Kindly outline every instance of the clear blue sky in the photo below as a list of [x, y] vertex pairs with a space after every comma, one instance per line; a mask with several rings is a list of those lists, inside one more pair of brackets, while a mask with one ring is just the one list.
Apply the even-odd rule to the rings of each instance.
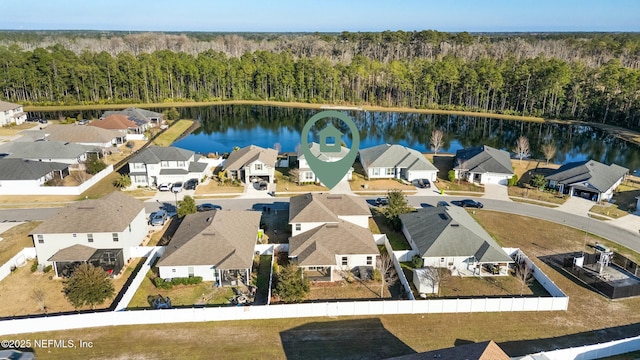
[[296, 0], [230, 0], [226, 1], [206, 0], [0, 0], [0, 29], [33, 30], [72, 29], [142, 31], [186, 31], [315, 32], [406, 30], [406, 31], [432, 29], [442, 31], [473, 31], [640, 31], [640, 0], [413, 0]]

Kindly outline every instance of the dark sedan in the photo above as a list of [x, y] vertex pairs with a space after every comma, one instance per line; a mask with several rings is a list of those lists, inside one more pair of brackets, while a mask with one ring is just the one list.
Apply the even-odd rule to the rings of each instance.
[[196, 208], [198, 212], [201, 212], [213, 210], [220, 210], [223, 208], [219, 205], [217, 205], [209, 203], [205, 203], [198, 205]]
[[184, 184], [183, 188], [186, 190], [195, 190], [199, 182], [198, 179], [193, 178], [188, 180], [184, 183]]
[[479, 208], [483, 208], [483, 204], [474, 200], [470, 199], [466, 199], [462, 200], [457, 200], [451, 201], [451, 204], [462, 207]]

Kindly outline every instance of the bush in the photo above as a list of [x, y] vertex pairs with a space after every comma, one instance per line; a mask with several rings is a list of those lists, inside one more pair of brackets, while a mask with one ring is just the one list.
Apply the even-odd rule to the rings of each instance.
[[52, 269], [52, 265], [47, 265], [49, 266], [44, 267], [43, 272], [46, 273], [50, 272]]
[[515, 173], [511, 178], [508, 179], [508, 186], [516, 186], [518, 182], [518, 177]]
[[450, 170], [448, 173], [448, 179], [451, 183], [452, 182], [455, 180], [455, 172], [454, 170]]
[[38, 267], [38, 262], [36, 261], [35, 260], [32, 264], [30, 269], [32, 273], [37, 271]]
[[153, 282], [156, 287], [156, 288], [163, 289], [171, 289], [173, 286], [172, 282], [165, 281], [163, 278], [157, 277], [153, 279]]
[[423, 267], [423, 258], [417, 255], [414, 255], [412, 258], [412, 263], [413, 267], [418, 269]]
[[380, 281], [382, 280], [382, 276], [380, 270], [377, 268], [376, 267], [373, 271], [372, 275], [372, 279], [375, 281]]

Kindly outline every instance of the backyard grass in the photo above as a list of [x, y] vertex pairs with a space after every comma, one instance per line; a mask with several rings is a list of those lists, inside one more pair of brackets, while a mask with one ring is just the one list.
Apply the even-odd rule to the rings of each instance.
[[120, 174], [115, 171], [106, 176], [101, 180], [81, 194], [76, 200], [91, 199], [97, 199], [103, 197], [108, 194], [114, 191], [120, 191], [114, 185], [115, 180], [119, 178]]
[[379, 211], [373, 210], [373, 215], [369, 222], [369, 227], [373, 234], [380, 234], [385, 233], [391, 245], [393, 250], [410, 250], [411, 248], [406, 238], [402, 232], [394, 230], [390, 225], [388, 221]]
[[[34, 289], [39, 289], [43, 291], [45, 295], [43, 302], [47, 309], [47, 313], [67, 312], [76, 310], [68, 301], [64, 296], [63, 291], [63, 280], [55, 277], [54, 269], [47, 273], [37, 272], [31, 273], [30, 268], [34, 260], [28, 262], [25, 266], [18, 268], [7, 277], [0, 282], [0, 317], [18, 316], [32, 314], [40, 314], [44, 313], [40, 303], [34, 298], [33, 293]], [[138, 265], [139, 258], [128, 265], [123, 274], [113, 281], [116, 295], [120, 291], [135, 267]], [[96, 306], [96, 309], [102, 309], [109, 308], [114, 298], [106, 300], [104, 304]], [[91, 310], [90, 306], [77, 309], [78, 310]]]
[[558, 196], [557, 192], [543, 191], [531, 188], [527, 188], [518, 186], [510, 186], [507, 188], [509, 197], [513, 197], [527, 199], [541, 201], [549, 203], [558, 204], [562, 204], [566, 201], [567, 197], [565, 196]]
[[188, 130], [193, 124], [193, 120], [179, 120], [172, 125], [167, 129], [153, 141], [153, 144], [159, 146], [169, 146], [178, 138]]
[[[140, 149], [143, 145], [148, 142], [145, 140], [131, 140], [133, 141], [128, 141], [124, 144], [120, 145], [118, 148], [111, 152], [111, 154], [107, 155], [102, 160], [108, 165], [117, 163], [132, 155], [136, 151]], [[131, 148], [127, 147], [126, 144], [130, 142], [135, 145]]]
[[299, 184], [290, 181], [289, 176], [290, 168], [278, 168], [275, 170], [276, 188], [276, 192], [309, 192], [324, 191], [328, 191], [329, 189], [325, 187], [318, 184]]
[[28, 234], [34, 229], [42, 223], [39, 221], [31, 221], [33, 222], [28, 222], [17, 225], [6, 231], [0, 234], [0, 238], [4, 239], [0, 243], [0, 264], [4, 264], [24, 248], [34, 246], [33, 239]]
[[[350, 284], [345, 280], [337, 281], [332, 283], [324, 282], [312, 282], [310, 286], [310, 291], [305, 298], [305, 301], [313, 301], [337, 299], [346, 300], [379, 299], [381, 290], [381, 282], [372, 280], [360, 281], [354, 278]], [[383, 294], [383, 298], [390, 299], [391, 295], [386, 285]]]
[[12, 124], [8, 126], [0, 126], [0, 136], [12, 136], [16, 135], [21, 132], [21, 131], [39, 127], [39, 123], [25, 122], [23, 124], [17, 125]]

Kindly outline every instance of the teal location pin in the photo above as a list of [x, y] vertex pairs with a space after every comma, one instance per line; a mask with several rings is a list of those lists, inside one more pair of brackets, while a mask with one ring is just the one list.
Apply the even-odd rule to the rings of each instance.
[[[335, 187], [350, 169], [354, 162], [358, 152], [360, 140], [358, 130], [353, 120], [345, 114], [338, 111], [331, 110], [329, 111], [323, 111], [315, 115], [306, 122], [301, 133], [301, 145], [302, 151], [309, 166], [318, 178], [330, 189]], [[334, 162], [326, 162], [320, 160], [311, 153], [308, 141], [308, 135], [311, 129], [316, 122], [325, 118], [337, 118], [346, 124], [351, 131], [352, 143], [350, 150], [342, 159]], [[331, 124], [319, 131], [320, 141], [320, 153], [335, 153], [341, 151], [340, 136], [343, 134]], [[331, 144], [327, 143], [329, 138], [333, 138], [334, 142]]]

